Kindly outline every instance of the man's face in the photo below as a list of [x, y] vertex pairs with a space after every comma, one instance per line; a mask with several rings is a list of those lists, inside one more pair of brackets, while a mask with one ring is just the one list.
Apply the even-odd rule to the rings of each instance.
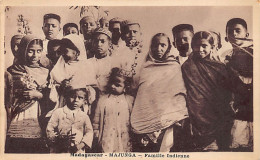
[[106, 57], [108, 52], [109, 46], [110, 41], [107, 35], [100, 33], [99, 33], [95, 35], [92, 44], [93, 42], [93, 47], [94, 51], [97, 55], [95, 56], [102, 58]]
[[179, 54], [183, 57], [189, 56], [189, 54], [190, 54], [192, 50], [191, 49], [191, 43], [193, 35], [193, 33], [187, 30], [184, 30], [180, 32], [175, 35], [177, 37], [173, 37], [175, 38], [175, 46], [179, 52]]
[[78, 36], [79, 33], [77, 29], [78, 28], [72, 27], [68, 27], [64, 30], [64, 34], [63, 32], [64, 36], [71, 34], [77, 34]]
[[58, 20], [53, 18], [48, 18], [50, 19], [46, 19], [44, 22], [42, 29], [45, 35], [46, 39], [50, 40], [55, 39], [56, 39], [57, 35], [59, 34], [60, 28], [60, 24]]
[[119, 40], [121, 36], [121, 32], [120, 23], [112, 23], [110, 27], [110, 31], [112, 32], [112, 39], [117, 40]]
[[227, 30], [227, 37], [229, 42], [232, 43], [233, 43], [239, 46], [243, 44], [243, 40], [239, 40], [235, 38], [247, 38], [248, 36], [246, 28], [243, 25], [239, 24], [235, 24], [230, 26], [229, 26]]
[[83, 35], [85, 37], [91, 34], [93, 30], [97, 28], [97, 25], [94, 19], [92, 18], [87, 18], [89, 19], [84, 19], [81, 24], [80, 27], [81, 32]]
[[60, 49], [63, 57], [66, 63], [70, 63], [69, 62], [77, 60], [78, 54], [76, 53], [78, 52], [70, 48], [62, 47]]
[[125, 38], [126, 38], [125, 40], [127, 44], [132, 44], [138, 42], [142, 41], [141, 40], [141, 33], [140, 28], [138, 24], [131, 24], [133, 25], [128, 25], [127, 28]]

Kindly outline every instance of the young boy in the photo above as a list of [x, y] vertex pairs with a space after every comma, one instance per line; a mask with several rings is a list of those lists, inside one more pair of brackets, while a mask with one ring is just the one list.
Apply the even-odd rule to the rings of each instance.
[[73, 87], [67, 89], [65, 96], [66, 102], [67, 105], [61, 108], [56, 109], [53, 113], [47, 127], [47, 136], [50, 141], [50, 152], [53, 153], [84, 153], [84, 150], [88, 150], [91, 148], [93, 139], [93, 130], [91, 122], [87, 114], [81, 110], [87, 102], [88, 97], [87, 93], [86, 88], [71, 88]]
[[232, 143], [231, 148], [235, 148], [242, 151], [243, 150], [252, 151], [253, 149], [253, 96], [253, 49], [252, 40], [248, 39], [249, 34], [247, 30], [247, 24], [245, 20], [240, 18], [233, 18], [228, 21], [226, 27], [226, 35], [227, 33], [226, 41], [230, 42], [233, 48], [233, 49], [230, 55], [226, 56], [227, 67], [229, 68], [231, 80], [232, 81], [231, 85], [233, 90], [233, 94], [234, 100], [233, 107], [236, 114], [233, 128], [232, 132], [232, 136], [233, 140]]
[[174, 38], [173, 46], [179, 51], [179, 55], [177, 57], [181, 65], [187, 60], [192, 51], [191, 46], [191, 41], [194, 34], [194, 30], [192, 25], [188, 24], [180, 24], [172, 28], [173, 40]]
[[87, 58], [91, 58], [94, 57], [94, 54], [91, 53], [92, 43], [92, 32], [98, 27], [97, 24], [96, 20], [91, 16], [87, 16], [83, 17], [80, 21], [80, 33], [83, 34], [85, 45], [86, 50], [87, 54]]
[[68, 23], [64, 25], [63, 28], [63, 35], [65, 36], [69, 34], [75, 34], [79, 35], [79, 32], [77, 24], [73, 23]]
[[60, 49], [60, 46], [61, 40], [55, 39], [51, 40], [50, 40], [48, 44], [47, 51], [48, 49], [48, 52], [46, 56], [50, 59], [50, 66], [48, 68], [51, 70], [58, 60], [61, 55], [60, 51], [59, 47]]
[[47, 52], [47, 47], [49, 40], [56, 39], [61, 29], [60, 26], [61, 19], [59, 15], [51, 13], [47, 14], [45, 14], [43, 18], [43, 24], [42, 29], [44, 33], [45, 37], [45, 39], [43, 41], [43, 52], [44, 54], [41, 59], [41, 63], [44, 67], [48, 68], [49, 64], [50, 66], [50, 62], [49, 60], [46, 56]]

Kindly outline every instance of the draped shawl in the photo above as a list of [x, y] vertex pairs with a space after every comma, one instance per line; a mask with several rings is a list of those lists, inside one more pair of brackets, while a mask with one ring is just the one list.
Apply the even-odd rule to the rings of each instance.
[[181, 68], [177, 61], [171, 56], [167, 56], [163, 61], [155, 60], [152, 56], [150, 52], [147, 58], [147, 62], [143, 66], [141, 70], [139, 87], [131, 116], [131, 123], [134, 132], [138, 134], [142, 134], [154, 132], [168, 127], [187, 116], [187, 112], [185, 98], [186, 91], [182, 77]]

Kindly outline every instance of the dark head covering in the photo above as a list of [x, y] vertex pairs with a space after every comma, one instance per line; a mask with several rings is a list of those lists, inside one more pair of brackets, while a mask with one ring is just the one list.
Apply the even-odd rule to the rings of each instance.
[[247, 28], [247, 24], [245, 20], [241, 18], [234, 18], [232, 19], [231, 19], [227, 22], [226, 29], [227, 32], [228, 27], [235, 24], [241, 24], [246, 30]]
[[61, 17], [59, 15], [51, 13], [47, 14], [45, 14], [43, 18], [45, 22], [46, 19], [48, 19], [52, 18], [58, 20], [60, 22], [61, 21]]
[[187, 30], [192, 32], [193, 34], [194, 32], [194, 30], [192, 25], [188, 24], [178, 24], [180, 25], [176, 25], [176, 26], [172, 28], [173, 37], [174, 36], [178, 33], [184, 30]]

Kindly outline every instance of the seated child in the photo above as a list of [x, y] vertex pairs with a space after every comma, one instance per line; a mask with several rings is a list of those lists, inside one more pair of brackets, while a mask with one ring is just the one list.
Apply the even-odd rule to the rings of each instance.
[[228, 149], [230, 133], [233, 120], [233, 112], [230, 106], [231, 98], [231, 92], [229, 88], [229, 76], [226, 67], [223, 63], [210, 59], [210, 54], [212, 54], [214, 46], [214, 38], [210, 32], [202, 31], [195, 34], [192, 40], [192, 47], [193, 53], [183, 65], [182, 70], [184, 80], [187, 90], [187, 106], [192, 127], [192, 131], [196, 146], [194, 150], [202, 151], [202, 150], [206, 151], [219, 150], [225, 151]]
[[234, 125], [232, 131], [232, 141], [231, 148], [236, 149], [251, 151], [253, 150], [253, 49], [253, 45], [252, 40], [248, 39], [249, 34], [247, 30], [247, 25], [246, 21], [240, 18], [233, 18], [227, 22], [226, 30], [227, 32], [227, 36], [226, 40], [230, 42], [233, 48], [231, 54], [226, 57], [227, 67], [228, 67], [232, 83], [231, 84], [234, 96], [234, 100], [233, 107], [236, 113], [235, 118]]
[[77, 24], [73, 23], [68, 23], [64, 25], [63, 28], [63, 35], [65, 36], [71, 34], [75, 34], [79, 35], [79, 32]]
[[133, 101], [133, 97], [126, 95], [131, 82], [131, 78], [125, 75], [125, 71], [118, 68], [113, 68], [111, 73], [107, 87], [107, 94], [101, 95], [98, 101], [97, 107], [95, 112], [95, 116], [93, 121], [94, 137], [98, 139], [98, 145], [99, 149], [103, 152], [131, 152], [130, 134], [129, 136], [130, 128], [130, 115]]
[[46, 130], [48, 139], [50, 140], [50, 153], [85, 153], [84, 150], [88, 150], [91, 148], [93, 139], [93, 130], [90, 119], [87, 114], [82, 111], [81, 109], [87, 101], [88, 97], [87, 92], [85, 88], [69, 88], [66, 92], [65, 98], [67, 105], [62, 108], [59, 108], [54, 111], [49, 122]]
[[61, 40], [55, 39], [54, 40], [50, 40], [48, 43], [47, 48], [48, 51], [46, 56], [50, 59], [50, 66], [48, 68], [51, 70], [57, 62], [59, 58], [61, 55], [59, 48], [60, 48], [60, 44]]

